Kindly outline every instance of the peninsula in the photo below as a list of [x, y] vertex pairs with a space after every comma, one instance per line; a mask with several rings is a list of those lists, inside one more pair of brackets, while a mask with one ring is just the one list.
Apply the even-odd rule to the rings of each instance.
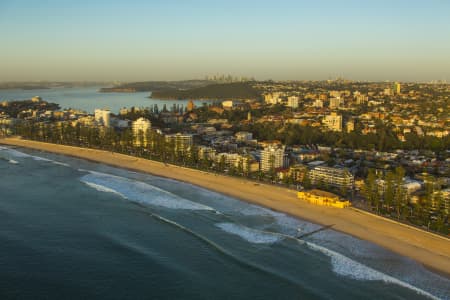
[[213, 100], [218, 99], [218, 100], [231, 99], [249, 99], [254, 100], [260, 98], [260, 94], [249, 82], [234, 82], [230, 83], [225, 83], [211, 84], [206, 86], [189, 89], [176, 89], [172, 88], [156, 90], [152, 92], [151, 98], [175, 100], [194, 99], [209, 99]]
[[120, 93], [151, 92], [150, 98], [172, 100], [199, 99], [211, 100], [238, 99], [249, 99], [253, 100], [261, 98], [261, 93], [254, 88], [251, 81], [227, 82], [221, 82], [206, 80], [187, 80], [183, 81], [152, 81], [128, 83], [116, 85], [112, 87], [105, 87], [98, 90], [103, 93], [115, 92]]
[[177, 89], [184, 90], [189, 89], [206, 86], [212, 82], [205, 80], [184, 80], [182, 81], [155, 81], [133, 82], [129, 83], [117, 84], [111, 87], [103, 87], [98, 91], [103, 93], [114, 92], [130, 93], [134, 92], [151, 92], [159, 90], [173, 90], [171, 89], [179, 90]]

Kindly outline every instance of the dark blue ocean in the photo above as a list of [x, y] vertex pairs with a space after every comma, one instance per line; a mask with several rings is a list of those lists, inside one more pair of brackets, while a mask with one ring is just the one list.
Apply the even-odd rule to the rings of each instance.
[[332, 230], [325, 230], [302, 240], [295, 239], [299, 230], [303, 233], [316, 229], [317, 225], [184, 183], [162, 178], [115, 168], [78, 159], [23, 149], [2, 147], [0, 151], [0, 299], [283, 299], [424, 299], [435, 298], [450, 299], [450, 281], [429, 271], [413, 261], [372, 244]]

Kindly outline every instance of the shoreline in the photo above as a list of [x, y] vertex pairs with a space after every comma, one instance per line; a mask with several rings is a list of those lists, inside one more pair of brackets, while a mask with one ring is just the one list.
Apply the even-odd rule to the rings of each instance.
[[368, 213], [364, 213], [354, 209], [339, 209], [312, 205], [297, 199], [296, 191], [281, 187], [257, 183], [241, 178], [231, 177], [183, 167], [167, 164], [108, 151], [25, 140], [18, 138], [0, 138], [0, 144], [15, 146], [70, 156], [125, 169], [177, 180], [191, 184], [280, 212], [317, 224], [326, 225], [334, 224], [332, 229], [381, 246], [403, 256], [411, 258], [437, 274], [450, 278], [450, 240], [434, 234]]

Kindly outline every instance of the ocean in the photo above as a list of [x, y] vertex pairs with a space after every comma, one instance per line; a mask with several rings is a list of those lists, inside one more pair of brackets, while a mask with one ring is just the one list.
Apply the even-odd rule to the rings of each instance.
[[[96, 108], [105, 108], [110, 109], [112, 113], [118, 113], [121, 108], [125, 107], [129, 108], [133, 106], [136, 107], [151, 107], [156, 103], [161, 111], [165, 103], [168, 110], [175, 104], [187, 106], [188, 100], [164, 100], [148, 98], [150, 92], [124, 93], [99, 93], [98, 90], [102, 87], [85, 87], [63, 88], [41, 89], [30, 90], [12, 89], [0, 90], [0, 102], [16, 100], [28, 100], [35, 96], [40, 96], [43, 100], [59, 104], [62, 109], [69, 108], [74, 108], [82, 110], [92, 114]], [[194, 100], [195, 105], [199, 106], [206, 102], [205, 100]]]
[[70, 157], [18, 148], [0, 147], [0, 299], [309, 299], [450, 299], [450, 280], [428, 270], [416, 262], [370, 243], [333, 230], [325, 230], [303, 239], [296, 238], [299, 232], [304, 233], [317, 229], [318, 225], [188, 184], [168, 179], [121, 169]]

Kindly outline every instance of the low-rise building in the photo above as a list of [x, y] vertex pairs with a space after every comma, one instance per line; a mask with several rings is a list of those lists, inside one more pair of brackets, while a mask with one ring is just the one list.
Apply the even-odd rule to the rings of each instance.
[[190, 134], [184, 134], [178, 133], [176, 134], [165, 135], [165, 141], [170, 144], [173, 143], [175, 148], [175, 151], [180, 152], [188, 152], [193, 144], [193, 136]]
[[216, 163], [220, 163], [221, 159], [222, 160], [224, 161], [226, 166], [229, 167], [233, 167], [239, 171], [242, 172], [252, 171], [251, 166], [252, 160], [251, 156], [241, 155], [237, 153], [220, 153], [216, 155], [215, 160], [216, 158]]
[[239, 142], [247, 142], [252, 140], [253, 138], [253, 134], [250, 132], [242, 131], [235, 133], [236, 141]]
[[337, 168], [325, 166], [317, 166], [310, 170], [309, 175], [312, 183], [315, 184], [323, 183], [324, 184], [335, 187], [340, 188], [352, 189], [354, 184], [354, 177], [347, 169], [343, 168]]
[[198, 155], [199, 159], [204, 160], [212, 160], [214, 159], [216, 155], [216, 151], [214, 148], [206, 146], [198, 146]]
[[308, 170], [307, 166], [300, 164], [298, 165], [296, 165], [290, 166], [288, 173], [288, 177], [289, 176], [296, 182], [302, 182], [305, 176], [308, 172]]
[[343, 208], [348, 207], [352, 204], [347, 200], [342, 200], [336, 195], [332, 193], [314, 189], [309, 191], [299, 191], [297, 195], [299, 199], [315, 205], [323, 206], [327, 206], [339, 208]]
[[325, 116], [323, 120], [323, 124], [328, 127], [329, 130], [341, 132], [342, 130], [342, 115], [338, 115], [337, 113], [333, 112], [329, 115]]

